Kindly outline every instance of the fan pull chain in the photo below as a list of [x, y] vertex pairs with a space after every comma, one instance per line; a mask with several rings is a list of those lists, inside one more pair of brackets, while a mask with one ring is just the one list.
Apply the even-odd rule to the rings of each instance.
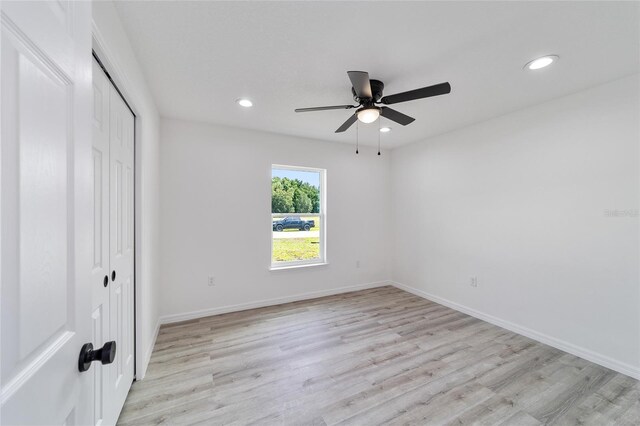
[[359, 119], [356, 123], [356, 154], [359, 154], [359, 148], [358, 150], [359, 144]]
[[381, 131], [380, 133], [381, 124], [381, 120], [379, 117], [378, 121], [379, 125], [378, 138], [378, 156], [382, 155], [381, 154], [380, 149], [380, 143], [381, 135], [380, 137]]

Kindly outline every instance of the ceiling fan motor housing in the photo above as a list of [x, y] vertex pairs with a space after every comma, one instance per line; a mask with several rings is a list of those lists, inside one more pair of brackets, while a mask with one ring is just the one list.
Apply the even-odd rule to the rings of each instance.
[[369, 100], [369, 103], [379, 102], [383, 95], [384, 83], [378, 80], [370, 79], [371, 90], [373, 97], [371, 100], [359, 98], [356, 93], [354, 88], [352, 87], [353, 100], [364, 105], [368, 105], [367, 104]]

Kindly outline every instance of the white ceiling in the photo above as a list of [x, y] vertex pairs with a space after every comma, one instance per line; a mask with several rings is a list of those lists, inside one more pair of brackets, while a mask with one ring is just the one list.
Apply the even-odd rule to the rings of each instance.
[[[121, 2], [116, 5], [163, 116], [201, 121], [340, 142], [355, 143], [355, 126], [341, 135], [333, 131], [348, 118], [350, 111], [330, 111], [295, 114], [294, 108], [352, 103], [347, 70], [363, 70], [384, 82], [386, 95], [447, 81], [453, 86], [449, 95], [394, 105], [396, 109], [417, 119], [406, 128], [391, 122], [392, 132], [382, 135], [383, 146], [392, 147], [418, 140], [590, 87], [613, 79], [640, 72], [639, 45], [640, 2], [204, 2]], [[546, 54], [560, 54], [560, 60], [550, 67], [536, 72], [521, 69], [527, 61]], [[376, 144], [378, 123], [360, 126], [361, 143]], [[248, 110], [234, 103], [238, 97], [249, 97], [256, 105]]]

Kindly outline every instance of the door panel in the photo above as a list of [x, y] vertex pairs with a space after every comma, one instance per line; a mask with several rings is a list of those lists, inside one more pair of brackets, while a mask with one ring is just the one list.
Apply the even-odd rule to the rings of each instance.
[[[100, 347], [107, 341], [114, 340], [109, 334], [109, 302], [110, 292], [109, 288], [110, 278], [109, 251], [109, 141], [110, 125], [109, 119], [110, 89], [111, 84], [94, 58], [93, 63], [93, 185], [93, 254], [92, 283], [93, 340], [94, 346]], [[116, 421], [107, 408], [110, 404], [109, 365], [101, 368], [92, 369], [94, 380], [95, 395], [93, 424], [112, 424]], [[116, 353], [120, 350], [116, 346]]]
[[90, 61], [86, 54], [90, 47], [90, 3], [63, 3], [53, 4], [41, 2], [21, 3], [4, 1], [1, 5], [1, 137], [1, 236], [0, 257], [2, 285], [0, 290], [2, 351], [0, 373], [2, 410], [0, 424], [86, 424], [90, 418], [93, 395], [91, 377], [78, 372], [78, 354], [83, 343], [90, 341], [90, 299], [87, 266], [91, 264], [90, 253], [91, 148], [89, 144], [90, 130]]
[[134, 336], [133, 299], [134, 295], [133, 280], [134, 251], [133, 244], [133, 175], [134, 159], [133, 155], [134, 137], [134, 117], [115, 88], [110, 85], [110, 144], [109, 148], [110, 178], [110, 267], [116, 278], [110, 282], [110, 328], [112, 340], [116, 340], [118, 347], [116, 360], [110, 369], [110, 392], [113, 396], [112, 411], [119, 413], [124, 403], [134, 377]]
[[[94, 59], [94, 131], [93, 135], [94, 155], [94, 250], [94, 270], [94, 341], [115, 341], [117, 346], [115, 362], [96, 373], [96, 383], [100, 381], [101, 398], [96, 393], [94, 424], [114, 424], [117, 420], [133, 380], [134, 365], [133, 344], [134, 317], [133, 312], [133, 185], [134, 181], [133, 156], [134, 117], [98, 63]], [[106, 275], [108, 279], [105, 287], [103, 279]]]
[[72, 293], [67, 288], [69, 274], [67, 252], [68, 241], [67, 208], [70, 202], [67, 181], [68, 165], [67, 158], [67, 146], [70, 142], [66, 122], [72, 114], [69, 107], [71, 91], [68, 82], [55, 76], [57, 72], [30, 55], [8, 49], [15, 66], [20, 101], [17, 106], [19, 119], [18, 132], [21, 141], [18, 148], [19, 236], [20, 245], [18, 278], [20, 323], [19, 340], [19, 360], [27, 359], [49, 341], [57, 340], [64, 335], [73, 319], [68, 316], [68, 300]]

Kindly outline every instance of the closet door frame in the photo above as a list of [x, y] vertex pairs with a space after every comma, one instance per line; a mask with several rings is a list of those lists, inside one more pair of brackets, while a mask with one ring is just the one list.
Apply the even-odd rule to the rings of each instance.
[[[145, 348], [141, 348], [141, 341], [137, 338], [141, 325], [137, 313], [139, 312], [141, 301], [138, 285], [139, 274], [137, 263], [140, 255], [139, 240], [139, 202], [138, 191], [140, 179], [140, 154], [138, 140], [139, 131], [138, 122], [139, 117], [134, 107], [122, 92], [128, 93], [128, 87], [120, 81], [129, 81], [124, 73], [113, 65], [113, 61], [94, 24], [93, 29], [93, 57], [98, 63], [126, 106], [133, 116], [133, 166], [134, 170], [133, 185], [133, 245], [134, 249], [133, 258], [133, 328], [134, 380], [142, 379], [143, 374], [140, 374]], [[118, 76], [117, 83], [112, 76]]]

